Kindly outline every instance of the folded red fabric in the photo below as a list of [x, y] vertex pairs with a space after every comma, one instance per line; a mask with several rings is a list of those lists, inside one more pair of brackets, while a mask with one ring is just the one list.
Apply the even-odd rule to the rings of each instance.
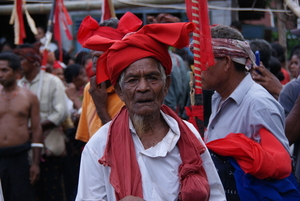
[[236, 159], [236, 160], [244, 172], [252, 175], [260, 179], [265, 179], [269, 178], [276, 179], [282, 179], [289, 176], [292, 170], [291, 164], [291, 160], [290, 156], [288, 152], [275, 136], [266, 129], [262, 128], [259, 132], [262, 141], [258, 143], [247, 137], [241, 133], [231, 133], [224, 138], [212, 141], [206, 144], [209, 149], [220, 155], [225, 156], [230, 156]]

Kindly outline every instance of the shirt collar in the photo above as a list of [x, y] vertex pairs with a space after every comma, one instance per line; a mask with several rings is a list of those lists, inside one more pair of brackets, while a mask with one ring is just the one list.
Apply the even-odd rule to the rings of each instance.
[[40, 77], [40, 71], [39, 71], [35, 78], [30, 82], [29, 79], [28, 81], [24, 75], [20, 80], [22, 84], [24, 83], [28, 83], [32, 84], [38, 82]]
[[[166, 114], [161, 111], [160, 112], [162, 115], [164, 119], [169, 126], [171, 131], [175, 133], [173, 134], [180, 135], [180, 130], [178, 124], [175, 119], [174, 119], [170, 116]], [[130, 118], [129, 119], [129, 128], [132, 133], [136, 134], [136, 132], [132, 122]]]
[[250, 88], [254, 83], [253, 79], [252, 78], [250, 73], [249, 72], [246, 76], [237, 87], [229, 97], [230, 97], [239, 105], [240, 105], [244, 97], [248, 92], [248, 91]]
[[[169, 126], [170, 128], [168, 132], [162, 141], [161, 141], [156, 145], [146, 150], [140, 150], [140, 153], [149, 157], [165, 157], [168, 153], [172, 151], [176, 145], [180, 137], [180, 132], [178, 124], [175, 119], [174, 119], [168, 115], [164, 114], [161, 110], [161, 113], [166, 122]], [[136, 136], [132, 136], [137, 139], [138, 138], [135, 130], [133, 126], [132, 122], [129, 117], [129, 127], [132, 135]]]
[[[238, 105], [240, 105], [244, 97], [247, 93], [250, 88], [254, 83], [253, 79], [252, 78], [250, 73], [249, 72], [236, 88], [230, 95], [231, 96], [227, 97], [225, 101], [230, 98], [234, 100]], [[216, 91], [213, 98], [221, 98], [220, 94], [217, 92]]]

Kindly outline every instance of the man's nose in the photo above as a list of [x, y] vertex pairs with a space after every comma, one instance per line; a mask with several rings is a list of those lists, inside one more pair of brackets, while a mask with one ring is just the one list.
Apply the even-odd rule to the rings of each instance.
[[149, 84], [147, 80], [148, 79], [142, 78], [141, 78], [138, 84], [138, 90], [141, 91], [145, 91], [149, 90]]

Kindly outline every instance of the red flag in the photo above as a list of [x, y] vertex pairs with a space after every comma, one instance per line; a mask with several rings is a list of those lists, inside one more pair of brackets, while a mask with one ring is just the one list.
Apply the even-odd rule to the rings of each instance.
[[[214, 65], [214, 58], [212, 50], [211, 40], [211, 36], [209, 23], [208, 12], [207, 0], [186, 0], [186, 8], [188, 19], [196, 24], [196, 28], [193, 33], [194, 59], [194, 80], [192, 81], [194, 84], [194, 89], [190, 92], [194, 95], [191, 97], [191, 101], [192, 105], [191, 108], [185, 108], [190, 117], [189, 121], [195, 124], [195, 120], [199, 131], [203, 137], [205, 128], [204, 125], [203, 105], [201, 73], [204, 69], [205, 71], [208, 66]], [[193, 104], [197, 106], [198, 107], [194, 107]]]
[[99, 22], [104, 22], [102, 21], [106, 20], [113, 18], [116, 18], [114, 7], [111, 0], [103, 0], [102, 8], [101, 12], [102, 11], [101, 21]]
[[62, 61], [62, 56], [63, 52], [62, 43], [61, 32], [61, 28], [64, 30], [66, 35], [69, 40], [72, 40], [72, 35], [70, 30], [69, 29], [68, 25], [72, 25], [72, 21], [64, 5], [64, 0], [57, 0], [56, 3], [54, 13], [53, 32], [54, 38], [57, 42], [60, 54], [60, 56], [59, 60]]

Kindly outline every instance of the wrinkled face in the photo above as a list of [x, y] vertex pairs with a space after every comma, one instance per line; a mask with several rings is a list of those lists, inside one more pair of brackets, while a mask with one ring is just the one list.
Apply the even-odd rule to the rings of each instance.
[[17, 72], [13, 71], [14, 70], [10, 67], [9, 66], [9, 62], [5, 60], [0, 60], [0, 84], [4, 86], [9, 86], [13, 84], [16, 81], [17, 77]]
[[159, 64], [155, 59], [149, 58], [144, 58], [133, 63], [127, 68], [124, 71], [124, 79], [120, 85], [122, 86], [117, 85], [115, 89], [122, 101], [124, 101], [126, 106], [128, 109], [131, 116], [134, 115], [144, 116], [155, 115], [159, 114], [161, 105], [162, 105], [165, 96], [166, 96], [170, 81], [168, 76], [165, 82], [159, 69]]
[[300, 64], [299, 59], [297, 55], [293, 55], [290, 62], [289, 69], [290, 72], [293, 78], [296, 78], [298, 76], [299, 70], [299, 66]]
[[202, 73], [202, 85], [203, 89], [208, 90], [217, 90], [222, 85], [224, 76], [224, 67], [226, 60], [225, 58], [215, 58], [215, 65], [209, 67], [204, 71]]

